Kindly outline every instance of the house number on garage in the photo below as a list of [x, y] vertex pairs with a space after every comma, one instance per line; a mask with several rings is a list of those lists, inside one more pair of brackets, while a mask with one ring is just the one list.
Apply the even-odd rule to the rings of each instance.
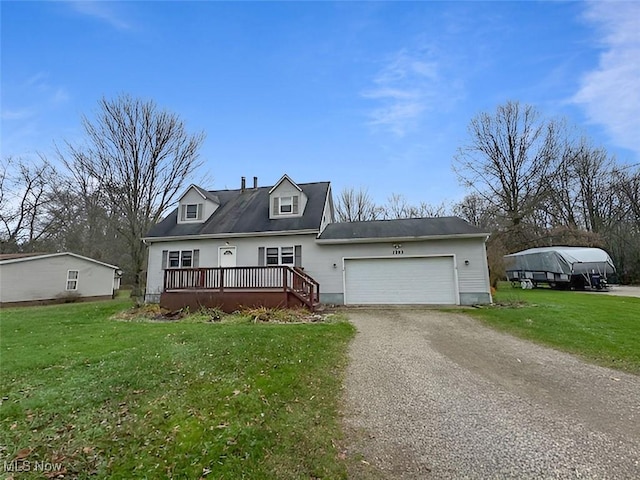
[[392, 254], [395, 255], [400, 255], [404, 254], [404, 251], [401, 244], [393, 244], [393, 249]]

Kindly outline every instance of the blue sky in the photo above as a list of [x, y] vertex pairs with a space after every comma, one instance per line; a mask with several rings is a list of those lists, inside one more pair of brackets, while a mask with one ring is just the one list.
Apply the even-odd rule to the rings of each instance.
[[94, 113], [99, 99], [125, 93], [152, 100], [181, 116], [190, 131], [204, 130], [207, 137], [200, 154], [212, 179], [201, 186], [212, 189], [239, 187], [240, 177], [258, 176], [260, 185], [272, 185], [285, 172], [298, 182], [331, 180], [336, 193], [346, 186], [365, 187], [376, 201], [383, 202], [393, 193], [403, 194], [411, 203], [455, 202], [465, 195], [450, 167], [455, 151], [467, 141], [466, 127], [473, 116], [511, 99], [535, 105], [545, 116], [564, 116], [624, 163], [640, 162], [640, 2], [25, 2], [1, 1], [2, 156], [34, 158], [37, 151], [53, 158], [53, 142], [81, 140], [80, 116]]

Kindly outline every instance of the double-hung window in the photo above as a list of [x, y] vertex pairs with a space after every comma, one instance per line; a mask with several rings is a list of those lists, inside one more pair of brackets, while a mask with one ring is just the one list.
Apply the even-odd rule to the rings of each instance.
[[173, 268], [189, 268], [196, 267], [197, 260], [196, 260], [199, 250], [185, 250], [183, 251], [168, 251], [167, 253], [165, 266], [170, 269]]
[[78, 287], [79, 271], [75, 270], [69, 270], [67, 274], [66, 289], [68, 291], [73, 291], [77, 290]]
[[202, 211], [203, 205], [199, 203], [197, 204], [181, 204], [181, 210], [180, 221], [195, 221], [202, 220]]
[[291, 214], [293, 211], [293, 197], [289, 196], [290, 197], [281, 197], [280, 200], [280, 214]]
[[181, 267], [184, 268], [190, 268], [192, 267], [193, 253], [190, 249], [189, 251], [182, 251], [181, 254]]
[[266, 266], [275, 265], [299, 265], [301, 257], [301, 246], [289, 246], [285, 247], [259, 247], [259, 265], [268, 265]]
[[277, 208], [275, 215], [297, 215], [299, 212], [299, 196], [294, 195], [292, 196], [287, 196], [279, 197], [276, 202]]
[[267, 248], [266, 251], [266, 265], [279, 265], [280, 263], [279, 247], [273, 247], [271, 248]]
[[284, 265], [293, 265], [294, 263], [294, 248], [292, 247], [281, 247], [280, 250], [280, 263]]

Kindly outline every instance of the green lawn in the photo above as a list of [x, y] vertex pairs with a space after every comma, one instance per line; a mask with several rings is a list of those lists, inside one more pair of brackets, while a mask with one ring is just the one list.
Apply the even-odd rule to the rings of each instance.
[[576, 354], [598, 364], [638, 374], [640, 370], [640, 298], [611, 296], [602, 294], [552, 290], [547, 288], [528, 290], [513, 288], [507, 283], [502, 283], [493, 300], [498, 305], [468, 311], [474, 316], [494, 327], [512, 334]]
[[273, 324], [168, 322], [158, 323], [116, 321], [110, 316], [129, 306], [128, 298], [115, 301], [1, 310], [0, 315], [0, 396], [0, 468], [17, 458], [32, 470], [15, 478], [43, 478], [42, 473], [32, 471], [39, 465], [55, 470], [58, 462], [68, 478], [284, 478], [346, 478], [346, 465], [337, 459], [337, 443], [341, 436], [337, 410], [348, 343], [355, 331], [347, 322], [280, 325]]

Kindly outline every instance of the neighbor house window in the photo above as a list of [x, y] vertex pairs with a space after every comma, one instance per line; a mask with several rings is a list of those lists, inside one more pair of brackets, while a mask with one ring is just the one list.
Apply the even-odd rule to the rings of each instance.
[[295, 262], [294, 247], [269, 247], [265, 249], [265, 258], [266, 262], [260, 264], [273, 265], [294, 265]]
[[167, 268], [191, 268], [195, 266], [194, 256], [194, 252], [198, 252], [191, 250], [187, 250], [183, 251], [169, 251], [167, 257]]
[[69, 270], [67, 275], [66, 290], [77, 290], [78, 284], [79, 271], [75, 270]]
[[181, 208], [181, 221], [188, 221], [201, 220], [202, 216], [202, 204], [183, 204]]

